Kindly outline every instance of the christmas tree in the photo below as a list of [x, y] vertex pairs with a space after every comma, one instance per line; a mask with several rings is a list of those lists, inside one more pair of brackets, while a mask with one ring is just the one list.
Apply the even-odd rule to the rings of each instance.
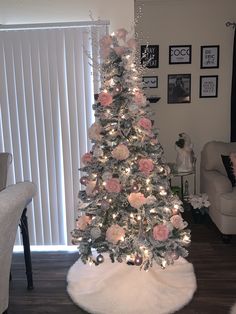
[[[80, 180], [81, 184], [85, 186], [85, 190], [79, 192], [79, 215], [76, 229], [72, 231], [73, 243], [78, 245], [81, 259], [84, 263], [88, 262], [97, 265], [104, 261], [104, 252], [108, 253], [112, 262], [124, 262], [131, 265], [137, 265], [146, 271], [155, 262], [163, 267], [172, 263], [180, 256], [185, 257], [189, 254], [185, 248], [190, 242], [190, 231], [186, 228], [187, 224], [180, 215], [183, 211], [182, 202], [171, 191], [169, 184], [170, 170], [164, 159], [162, 147], [158, 140], [158, 131], [153, 125], [152, 114], [149, 103], [144, 95], [142, 85], [142, 74], [145, 68], [137, 62], [136, 42], [133, 38], [129, 38], [126, 29], [119, 29], [116, 33], [103, 37], [100, 42], [103, 61], [101, 68], [102, 81], [101, 90], [93, 107], [95, 114], [95, 122], [89, 129], [89, 137], [93, 144], [92, 149], [82, 157], [84, 167], [80, 169], [84, 173]], [[95, 249], [97, 256], [92, 253]]]

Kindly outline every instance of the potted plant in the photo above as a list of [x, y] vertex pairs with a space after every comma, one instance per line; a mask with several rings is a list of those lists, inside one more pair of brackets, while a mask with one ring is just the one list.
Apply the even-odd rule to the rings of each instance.
[[208, 195], [204, 193], [202, 194], [189, 195], [188, 199], [188, 203], [192, 204], [191, 205], [191, 209], [194, 223], [201, 223], [204, 221], [209, 209], [210, 203], [208, 199]]

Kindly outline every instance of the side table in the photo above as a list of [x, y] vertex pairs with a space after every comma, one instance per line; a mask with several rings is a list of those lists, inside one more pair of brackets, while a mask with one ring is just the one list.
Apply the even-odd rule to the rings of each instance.
[[[196, 169], [191, 170], [193, 171], [185, 172], [177, 172], [173, 171], [172, 173], [173, 177], [177, 177], [180, 178], [181, 182], [181, 199], [183, 202], [184, 198], [184, 177], [191, 176], [192, 174], [194, 181], [194, 194], [196, 194]], [[171, 178], [170, 180], [170, 187], [171, 185]]]

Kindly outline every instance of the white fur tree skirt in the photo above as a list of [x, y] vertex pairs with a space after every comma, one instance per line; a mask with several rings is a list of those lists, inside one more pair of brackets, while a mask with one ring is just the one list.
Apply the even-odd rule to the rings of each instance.
[[90, 313], [95, 314], [162, 314], [173, 313], [184, 306], [191, 300], [196, 288], [196, 280], [192, 264], [181, 258], [176, 261], [174, 265], [169, 266], [164, 270], [155, 264], [150, 268], [148, 272], [142, 271], [136, 266], [129, 266], [124, 263], [111, 263], [107, 255], [104, 263], [97, 266], [84, 265], [79, 259], [70, 269], [67, 276], [68, 285], [67, 290], [73, 302]]

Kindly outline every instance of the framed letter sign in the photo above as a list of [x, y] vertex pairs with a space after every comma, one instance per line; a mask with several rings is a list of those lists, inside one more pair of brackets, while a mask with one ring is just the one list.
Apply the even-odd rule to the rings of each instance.
[[159, 66], [159, 45], [141, 45], [141, 63], [142, 65], [147, 67], [148, 68], [158, 68]]
[[200, 98], [218, 97], [218, 76], [216, 75], [214, 76], [200, 76]]
[[217, 46], [201, 46], [201, 68], [219, 68], [219, 45], [215, 45]]
[[169, 64], [190, 64], [191, 62], [191, 45], [180, 45], [176, 46], [169, 46]]

